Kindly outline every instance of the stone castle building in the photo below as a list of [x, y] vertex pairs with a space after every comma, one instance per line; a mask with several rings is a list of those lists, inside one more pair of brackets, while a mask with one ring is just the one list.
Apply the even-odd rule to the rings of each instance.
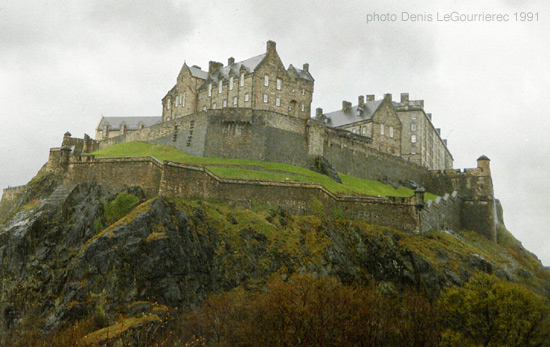
[[[240, 62], [231, 57], [225, 66], [221, 63], [210, 61], [208, 71], [204, 71], [196, 65], [189, 67], [185, 62], [178, 75], [175, 84], [162, 100], [162, 117], [102, 117], [96, 131], [96, 139], [101, 140], [123, 134], [162, 122], [168, 122], [175, 119], [215, 110], [247, 109], [259, 111], [269, 111], [298, 120], [306, 120], [310, 118], [312, 97], [314, 89], [314, 79], [310, 73], [308, 63], [304, 64], [302, 69], [295, 68], [292, 64], [285, 68], [276, 50], [276, 42], [268, 41], [265, 53]], [[408, 93], [402, 93], [400, 102], [393, 102], [390, 93], [377, 101], [373, 95], [359, 96], [357, 106], [352, 106], [351, 102], [343, 101], [341, 110], [324, 114], [321, 109], [317, 109], [316, 119], [324, 122], [328, 127], [345, 130], [357, 135], [364, 137], [363, 141], [375, 150], [398, 157], [430, 169], [450, 169], [453, 165], [453, 159], [446, 145], [446, 140], [441, 139], [439, 129], [435, 129], [431, 121], [431, 115], [424, 112], [423, 101], [409, 101]]]
[[[460, 228], [477, 231], [495, 240], [495, 202], [488, 157], [479, 157], [477, 169], [453, 170], [453, 158], [439, 130], [433, 126], [431, 114], [425, 112], [423, 100], [409, 100], [408, 93], [402, 93], [400, 101], [394, 101], [390, 93], [377, 100], [373, 95], [359, 96], [357, 105], [344, 101], [340, 110], [326, 113], [319, 107], [311, 118], [311, 104], [315, 81], [306, 63], [300, 70], [291, 65], [285, 68], [272, 41], [268, 41], [264, 54], [239, 62], [230, 57], [226, 65], [211, 61], [207, 72], [196, 66], [183, 65], [173, 86], [162, 100], [162, 115], [158, 117], [103, 117], [96, 130], [96, 140], [72, 138], [69, 133], [64, 137], [63, 147], [50, 151], [49, 168], [61, 167], [84, 180], [96, 180], [111, 184], [122, 184], [124, 175], [129, 183], [151, 174], [156, 186], [150, 191], [163, 194], [216, 196], [231, 200], [250, 201], [258, 197], [299, 212], [307, 211], [307, 205], [319, 188], [289, 187], [273, 183], [248, 183], [241, 196], [225, 195], [220, 190], [226, 182], [233, 189], [246, 180], [230, 183], [218, 178], [216, 182], [204, 176], [202, 185], [193, 181], [196, 170], [168, 163], [159, 164], [136, 159], [100, 161], [78, 156], [91, 150], [131, 141], [140, 141], [173, 146], [195, 156], [245, 159], [284, 163], [303, 167], [327, 174], [338, 172], [355, 176], [419, 189], [423, 188], [442, 197], [453, 197], [453, 202], [443, 206], [436, 201], [431, 209], [423, 209], [422, 198], [406, 202], [369, 200], [368, 205], [343, 197], [325, 196], [328, 206], [338, 206], [374, 222], [390, 223], [397, 216], [389, 212], [374, 212], [374, 208], [409, 206], [408, 215], [415, 230], [424, 231], [433, 228]], [[123, 169], [124, 165], [142, 165], [143, 175], [134, 177]], [[75, 159], [66, 153], [69, 148]], [[113, 178], [105, 171], [108, 166]]]

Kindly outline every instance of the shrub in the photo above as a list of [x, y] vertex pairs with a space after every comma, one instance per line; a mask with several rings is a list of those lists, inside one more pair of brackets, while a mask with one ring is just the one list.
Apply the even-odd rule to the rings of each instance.
[[113, 201], [106, 201], [104, 204], [105, 217], [108, 223], [111, 224], [115, 222], [125, 216], [130, 212], [140, 203], [140, 199], [134, 195], [127, 192], [128, 191], [122, 191]]

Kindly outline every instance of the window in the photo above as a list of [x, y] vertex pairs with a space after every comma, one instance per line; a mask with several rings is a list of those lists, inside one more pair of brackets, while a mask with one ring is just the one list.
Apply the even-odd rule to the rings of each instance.
[[358, 132], [357, 128], [353, 128], [352, 131], [354, 134], [357, 134]]
[[281, 90], [282, 88], [282, 81], [281, 79], [277, 79], [277, 83], [276, 88], [277, 90]]
[[127, 131], [127, 127], [126, 125], [122, 125], [121, 128], [122, 135], [123, 133], [124, 135]]
[[212, 86], [211, 82], [208, 86], [208, 95], [209, 97], [212, 96]]
[[235, 107], [238, 103], [238, 98], [236, 97], [234, 97], [233, 101], [233, 105], [235, 105]]
[[217, 104], [215, 103], [213, 103], [213, 109], [216, 109], [217, 108]]
[[411, 154], [416, 154], [416, 147], [412, 146], [411, 147]]
[[416, 143], [417, 141], [417, 136], [416, 135], [412, 135], [411, 137], [411, 141], [412, 143]]
[[280, 106], [280, 99], [278, 96], [276, 99], [276, 106]]
[[167, 100], [166, 106], [167, 110], [170, 110], [171, 106], [171, 100], [169, 97]]
[[269, 79], [268, 75], [265, 75], [264, 78], [264, 86], [268, 86], [269, 84]]
[[229, 90], [233, 90], [234, 78], [232, 75], [229, 80]]
[[393, 138], [394, 136], [394, 130], [392, 126], [391, 125], [389, 129], [390, 133], [390, 137]]
[[182, 96], [182, 106], [185, 106], [186, 97], [186, 93], [184, 92]]
[[412, 125], [411, 123], [411, 131], [416, 131], [417, 129], [417, 124], [413, 123]]
[[223, 89], [223, 80], [220, 80], [218, 84], [219, 94], [221, 94]]
[[362, 134], [365, 135], [366, 135], [367, 130], [366, 127], [362, 127]]
[[244, 80], [245, 74], [243, 73], [241, 73], [240, 78], [240, 86], [243, 87], [244, 85]]
[[227, 107], [227, 100], [223, 100], [223, 106], [224, 108]]
[[384, 128], [384, 124], [380, 124], [380, 134], [383, 135], [384, 135], [385, 130]]
[[143, 129], [144, 128], [144, 124], [142, 123], [139, 124], [139, 129]]
[[203, 106], [202, 110], [205, 111], [206, 111], [207, 107], [206, 109], [206, 106]]
[[249, 100], [249, 93], [246, 93], [245, 96], [245, 102], [248, 102]]
[[411, 115], [411, 119], [416, 120], [417, 118], [416, 114], [414, 111]]
[[264, 103], [268, 103], [268, 96], [269, 95], [265, 94], [264, 93], [263, 98]]
[[304, 112], [305, 112], [305, 106], [303, 103], [301, 106], [301, 111]]
[[305, 89], [302, 89], [302, 95], [305, 95]]

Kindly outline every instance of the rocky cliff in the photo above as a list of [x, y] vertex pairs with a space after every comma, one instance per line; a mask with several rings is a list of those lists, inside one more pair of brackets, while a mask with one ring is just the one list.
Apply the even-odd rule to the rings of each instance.
[[[123, 317], [159, 317], [167, 311], [198, 306], [210, 293], [222, 293], [239, 286], [252, 290], [261, 289], [271, 274], [287, 275], [296, 272], [338, 277], [342, 282], [363, 285], [375, 281], [391, 291], [406, 286], [412, 286], [435, 298], [443, 287], [462, 284], [475, 272], [495, 273], [501, 277], [528, 285], [532, 289], [548, 297], [550, 293], [550, 276], [535, 256], [528, 252], [505, 230], [501, 217], [497, 244], [475, 233], [455, 231], [435, 231], [419, 235], [345, 219], [316, 210], [312, 216], [294, 216], [277, 207], [258, 204], [251, 210], [242, 210], [213, 201], [154, 198], [147, 201], [141, 187], [130, 187], [123, 191], [109, 191], [96, 184], [64, 185], [56, 174], [45, 174], [32, 180], [12, 205], [4, 206], [6, 219], [0, 227], [0, 331], [5, 335], [31, 328], [41, 332], [54, 330], [93, 315], [100, 316], [103, 327], [115, 324]], [[156, 319], [146, 319], [147, 325]]]

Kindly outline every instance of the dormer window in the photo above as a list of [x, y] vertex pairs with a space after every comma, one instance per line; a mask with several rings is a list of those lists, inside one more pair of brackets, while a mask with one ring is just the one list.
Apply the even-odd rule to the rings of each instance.
[[268, 75], [265, 75], [264, 78], [264, 86], [268, 86], [269, 84], [269, 79]]
[[232, 75], [229, 80], [229, 90], [233, 90], [234, 86], [233, 87], [234, 82], [234, 78]]
[[219, 83], [218, 84], [219, 94], [223, 93], [222, 92], [223, 86], [223, 80], [220, 79]]
[[208, 96], [211, 97], [212, 95], [212, 86], [211, 82], [208, 86]]
[[243, 87], [244, 85], [244, 80], [245, 74], [243, 73], [245, 72], [241, 73], [240, 78], [240, 86]]
[[121, 125], [121, 133], [124, 134], [127, 132], [127, 126], [125, 125]]
[[282, 81], [281, 79], [277, 79], [276, 89], [279, 90], [283, 89], [282, 88]]

